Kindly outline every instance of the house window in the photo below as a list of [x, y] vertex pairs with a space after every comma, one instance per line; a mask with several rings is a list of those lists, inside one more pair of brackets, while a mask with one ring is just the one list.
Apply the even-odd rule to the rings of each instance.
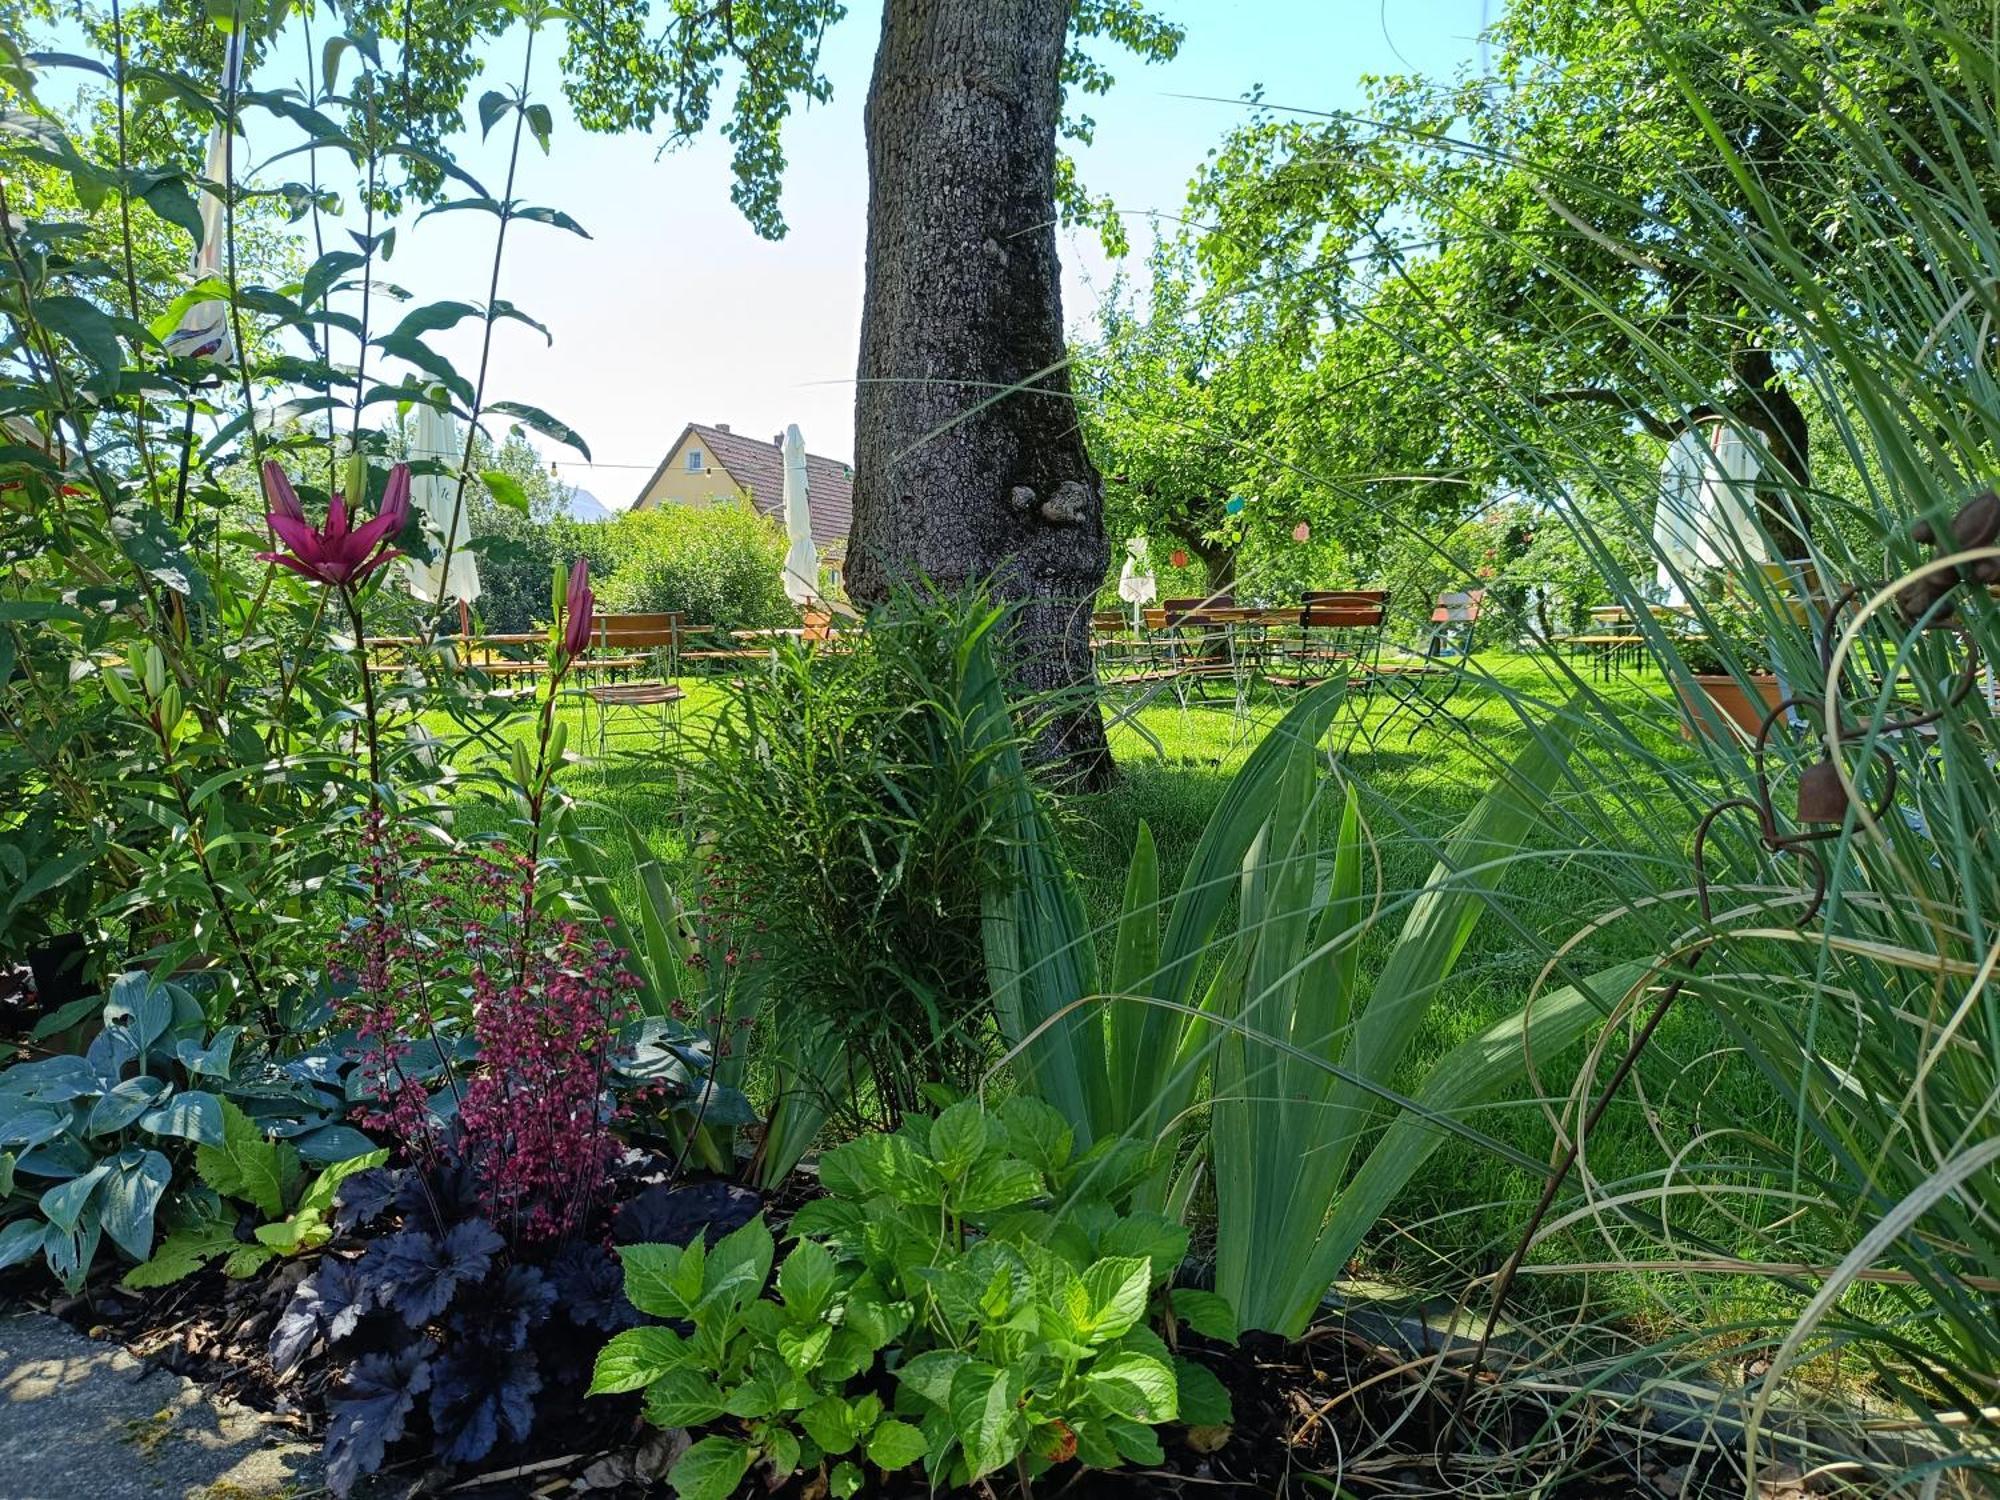
[[686, 453], [685, 468], [687, 473], [696, 474], [703, 472], [705, 466], [704, 453], [698, 448], [690, 448]]

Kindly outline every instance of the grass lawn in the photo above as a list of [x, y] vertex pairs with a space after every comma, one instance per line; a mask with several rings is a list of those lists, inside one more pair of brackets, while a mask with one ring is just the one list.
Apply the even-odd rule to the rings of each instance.
[[[1484, 915], [1411, 1057], [1418, 1066], [1521, 1005], [1558, 946], [1581, 935], [1579, 973], [1660, 952], [1660, 926], [1648, 921], [1589, 930], [1631, 891], [1686, 888], [1688, 840], [1707, 800], [1702, 756], [1682, 742], [1664, 680], [1650, 673], [1590, 685], [1577, 710], [1583, 727], [1569, 785], [1560, 792], [1493, 910]], [[1347, 715], [1336, 720], [1337, 769], [1360, 789], [1384, 907], [1362, 965], [1389, 948], [1409, 897], [1434, 865], [1436, 846], [1460, 821], [1506, 762], [1580, 685], [1540, 658], [1487, 651], [1450, 707], [1464, 722], [1435, 719], [1407, 738], [1408, 715], [1371, 745]], [[1059, 826], [1094, 922], [1109, 938], [1137, 825], [1144, 819], [1159, 844], [1163, 891], [1172, 891], [1232, 771], [1287, 707], [1286, 697], [1260, 694], [1239, 722], [1226, 706], [1150, 705], [1143, 722], [1165, 747], [1162, 757], [1128, 728], [1113, 732], [1121, 779], [1110, 791], [1065, 800]], [[1655, 1040], [1638, 1081], [1600, 1127], [1589, 1152], [1589, 1170], [1602, 1183], [1657, 1177], [1663, 1163], [1698, 1132], [1723, 1122], [1783, 1132], [1788, 1106], [1731, 1054], [1721, 1028], [1695, 1005], [1680, 1007]], [[1470, 1265], [1497, 1266], [1540, 1186], [1536, 1178], [1455, 1140], [1436, 1153], [1402, 1196], [1368, 1250], [1363, 1270], [1416, 1284]], [[571, 725], [572, 746], [586, 755], [564, 783], [590, 810], [630, 818], [675, 873], [686, 867], [689, 827], [671, 756], [662, 756], [651, 720], [626, 719], [602, 760], [580, 724]], [[1540, 1059], [1540, 1090], [1524, 1086], [1480, 1113], [1472, 1123], [1538, 1159], [1551, 1150], [1547, 1107], [1561, 1104], [1584, 1058], [1581, 1046], [1572, 1055]], [[722, 699], [715, 685], [693, 681], [676, 730], [681, 754], [699, 754], [704, 722]], [[1550, 1259], [1610, 1259], [1604, 1232], [1588, 1224], [1548, 1247]], [[1573, 1305], [1594, 1294], [1579, 1284], [1529, 1283], [1521, 1295]], [[1692, 1225], [1727, 1247], [1734, 1226], [1700, 1209]], [[1375, 730], [1392, 707], [1380, 694], [1365, 701], [1363, 723]], [[1629, 1305], [1634, 1288], [1597, 1286], [1614, 1304]]]

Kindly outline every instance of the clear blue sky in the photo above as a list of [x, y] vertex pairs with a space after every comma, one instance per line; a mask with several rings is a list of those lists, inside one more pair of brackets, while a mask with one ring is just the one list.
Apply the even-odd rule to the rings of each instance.
[[[851, 15], [829, 36], [823, 59], [834, 90], [831, 104], [795, 115], [784, 132], [789, 165], [782, 202], [791, 234], [775, 244], [757, 239], [729, 201], [728, 144], [714, 137], [662, 156], [654, 139], [586, 135], [567, 117], [557, 85], [555, 48], [537, 68], [533, 92], [556, 110], [551, 156], [528, 149], [516, 195], [567, 211], [592, 233], [589, 240], [535, 225], [517, 226], [503, 269], [501, 294], [550, 326], [555, 346], [517, 324], [501, 324], [488, 395], [541, 405], [582, 432], [599, 466], [565, 463], [562, 474], [616, 509], [628, 504], [685, 421], [723, 422], [764, 437], [798, 421], [812, 452], [851, 456], [853, 381], [862, 296], [866, 190], [862, 111], [879, 24], [879, 0], [851, 0]], [[1498, 0], [1156, 0], [1187, 29], [1187, 42], [1175, 63], [1147, 67], [1113, 50], [1104, 53], [1119, 81], [1109, 97], [1090, 101], [1098, 140], [1080, 159], [1085, 182], [1133, 216], [1135, 255], [1147, 240], [1146, 213], [1179, 211], [1192, 170], [1246, 110], [1232, 101], [1260, 83], [1269, 104], [1319, 110], [1357, 107], [1362, 75], [1403, 70], [1442, 76], [1476, 55], [1476, 38]], [[484, 299], [494, 220], [460, 212], [405, 226], [386, 276], [424, 298]], [[1064, 234], [1065, 314], [1072, 327], [1086, 321], [1111, 273], [1093, 234]], [[497, 193], [504, 169], [504, 126], [482, 147], [475, 133], [463, 141], [463, 162]], [[470, 97], [519, 75], [521, 33], [498, 43]], [[477, 358], [471, 335], [434, 335], [430, 341], [469, 372]], [[260, 69], [260, 87], [287, 82], [289, 58]]]

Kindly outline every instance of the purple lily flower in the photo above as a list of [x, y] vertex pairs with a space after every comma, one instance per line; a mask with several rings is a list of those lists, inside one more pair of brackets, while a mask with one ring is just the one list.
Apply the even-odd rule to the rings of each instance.
[[315, 529], [307, 519], [293, 488], [275, 462], [267, 461], [264, 467], [264, 488], [271, 508], [266, 520], [286, 550], [258, 555], [260, 560], [283, 566], [311, 580], [336, 588], [358, 583], [399, 554], [390, 543], [406, 525], [410, 514], [410, 475], [407, 465], [395, 465], [390, 474], [382, 506], [373, 520], [352, 527], [343, 494], [333, 494], [325, 526]]
[[589, 648], [594, 620], [594, 593], [589, 586], [587, 558], [579, 557], [571, 568], [565, 598], [561, 650], [565, 661], [573, 661]]

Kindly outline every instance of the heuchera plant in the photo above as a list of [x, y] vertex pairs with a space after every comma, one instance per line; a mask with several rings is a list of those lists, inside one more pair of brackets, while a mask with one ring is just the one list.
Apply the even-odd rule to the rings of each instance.
[[695, 1440], [668, 1476], [681, 1500], [725, 1500], [757, 1466], [771, 1488], [804, 1470], [836, 1497], [859, 1493], [869, 1475], [922, 1463], [933, 1486], [963, 1486], [1011, 1470], [1025, 1496], [1035, 1477], [1073, 1461], [1098, 1468], [1163, 1460], [1154, 1427], [1172, 1421], [1215, 1430], [1231, 1421], [1226, 1391], [1207, 1368], [1178, 1354], [1150, 1323], [1234, 1341], [1234, 1316], [1215, 1293], [1167, 1286], [1187, 1250], [1187, 1232], [1158, 1215], [1118, 1211], [1152, 1165], [1144, 1149], [1114, 1141], [1076, 1157], [1070, 1129], [1048, 1105], [1018, 1097], [991, 1115], [971, 1101], [832, 1151], [820, 1163], [828, 1197], [805, 1205], [790, 1224], [799, 1241], [777, 1271], [775, 1299], [763, 1296], [775, 1256], [770, 1232], [758, 1220], [714, 1247], [631, 1246], [622, 1250], [627, 1296], [637, 1310], [674, 1323], [616, 1334], [596, 1360], [592, 1393], [646, 1390], [646, 1414], [661, 1426], [722, 1429]]
[[347, 1363], [328, 1401], [327, 1469], [329, 1486], [340, 1496], [381, 1464], [389, 1445], [427, 1426], [435, 1456], [447, 1463], [475, 1463], [504, 1441], [522, 1442], [533, 1428], [539, 1397], [580, 1389], [587, 1360], [585, 1330], [599, 1337], [631, 1322], [632, 1312], [617, 1293], [611, 1260], [600, 1244], [577, 1241], [553, 1252], [515, 1251], [485, 1210], [478, 1173], [460, 1157], [455, 1133], [442, 1140], [425, 1166], [361, 1171], [343, 1181], [337, 1194], [334, 1246], [300, 1287], [272, 1333], [271, 1360], [281, 1378], [322, 1347]]
[[[510, 764], [525, 844], [470, 850], [430, 845], [394, 821], [391, 791], [383, 782], [374, 696], [362, 671], [371, 778], [358, 881], [364, 904], [336, 953], [337, 1015], [357, 1036], [364, 1056], [349, 1081], [365, 1124], [393, 1139], [405, 1166], [358, 1173], [340, 1185], [337, 1238], [275, 1328], [271, 1354], [281, 1375], [322, 1347], [345, 1366], [328, 1400], [328, 1481], [339, 1494], [380, 1465], [389, 1446], [426, 1426], [438, 1458], [464, 1464], [529, 1435], [542, 1392], [580, 1389], [583, 1325], [610, 1332], [628, 1318], [602, 1234], [610, 1170], [620, 1151], [612, 1078], [634, 1010], [624, 956], [603, 933], [563, 916], [544, 890], [543, 823], [554, 802], [566, 731], [555, 711], [565, 679], [589, 644], [593, 599], [581, 562], [558, 587], [535, 732], [514, 746]], [[325, 528], [311, 529], [275, 468], [266, 472], [273, 530], [287, 543], [293, 570], [337, 592], [363, 640], [358, 583], [386, 560], [408, 483], [399, 469], [377, 521], [353, 530], [337, 497]]]

